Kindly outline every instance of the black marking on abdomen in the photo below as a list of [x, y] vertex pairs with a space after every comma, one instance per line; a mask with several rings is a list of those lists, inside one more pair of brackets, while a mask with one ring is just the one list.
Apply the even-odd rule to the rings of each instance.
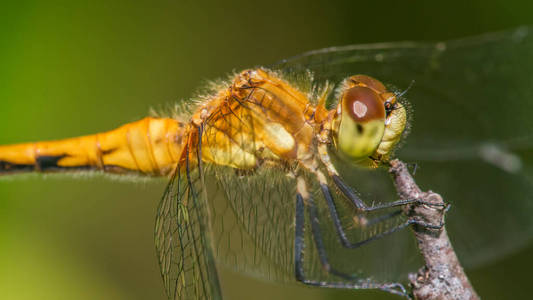
[[122, 167], [111, 165], [105, 165], [103, 170], [100, 170], [97, 166], [93, 165], [67, 166], [59, 166], [58, 163], [61, 159], [69, 155], [52, 156], [40, 156], [36, 158], [36, 164], [19, 164], [6, 161], [0, 159], [0, 175], [7, 174], [29, 172], [63, 172], [86, 171], [97, 171], [99, 170], [107, 173], [124, 174], [132, 173], [133, 174], [139, 174], [139, 170], [130, 170]]
[[35, 165], [31, 164], [17, 164], [6, 161], [0, 160], [0, 174], [3, 173], [27, 172], [31, 172], [35, 169]]
[[44, 172], [53, 171], [51, 172], [58, 171], [66, 171], [87, 170], [85, 171], [97, 169], [96, 166], [89, 165], [69, 166], [58, 166], [58, 162], [62, 159], [70, 155], [65, 154], [55, 156], [49, 155], [38, 156], [36, 159], [36, 165], [38, 170]]
[[68, 156], [67, 154], [62, 154], [64, 155], [53, 156], [49, 155], [37, 156], [36, 159], [36, 165], [38, 169], [44, 171], [49, 169], [53, 169], [62, 168], [58, 166], [58, 161]]

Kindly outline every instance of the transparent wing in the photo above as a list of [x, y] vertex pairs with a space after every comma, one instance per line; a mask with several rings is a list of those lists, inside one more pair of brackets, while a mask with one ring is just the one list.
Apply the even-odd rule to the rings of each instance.
[[162, 276], [168, 299], [222, 299], [215, 265], [212, 254], [210, 243], [210, 233], [208, 225], [208, 208], [202, 195], [204, 191], [202, 181], [197, 168], [188, 174], [177, 171], [168, 185], [159, 207], [156, 220], [155, 233], [155, 243]]
[[[214, 249], [216, 260], [235, 271], [270, 280], [292, 283], [296, 282], [294, 254], [295, 240], [295, 179], [287, 175], [287, 171], [279, 168], [260, 168], [251, 174], [239, 175], [233, 169], [216, 167], [209, 172], [213, 182], [208, 185], [217, 190], [218, 197], [209, 199], [212, 210], [211, 220], [213, 225]], [[331, 265], [343, 273], [357, 275], [358, 280], [369, 282], [387, 282], [400, 280], [406, 272], [413, 271], [419, 264], [412, 235], [407, 231], [401, 231], [354, 249], [345, 248], [340, 241], [334, 225], [330, 210], [314, 176], [308, 173], [306, 177], [318, 211], [322, 240]], [[406, 221], [403, 214], [397, 214], [398, 208], [361, 215], [356, 212], [354, 206], [330, 185], [331, 190], [337, 213], [349, 240], [353, 243], [359, 242], [397, 227]], [[310, 225], [309, 216], [306, 216], [305, 235], [304, 269], [308, 279], [319, 281], [344, 281], [346, 280], [327, 273], [321, 264]], [[371, 222], [366, 226], [362, 226], [363, 220]]]
[[215, 255], [217, 260], [235, 271], [247, 273], [254, 276], [283, 281], [291, 281], [294, 277], [294, 261], [293, 257], [294, 231], [294, 180], [287, 177], [282, 170], [262, 168], [258, 170], [254, 174], [242, 176], [236, 175], [234, 170], [223, 168], [217, 168], [213, 173], [220, 196], [213, 202], [213, 227], [215, 239]]
[[[414, 83], [406, 95], [411, 105], [411, 132], [398, 154], [400, 158], [418, 165], [416, 180], [422, 186], [440, 193], [453, 205], [447, 219], [447, 228], [461, 259], [470, 267], [498, 257], [529, 243], [533, 235], [533, 155], [533, 119], [530, 114], [533, 109], [533, 38], [531, 26], [513, 30], [453, 41], [426, 44], [414, 43], [399, 43], [338, 47], [314, 51], [281, 62], [272, 67], [296, 76], [311, 70], [316, 82], [329, 81], [335, 83], [352, 74], [367, 74], [404, 90]], [[365, 190], [364, 194], [371, 199], [387, 190], [390, 196], [395, 192], [387, 187], [388, 177], [376, 182], [374, 177], [359, 171], [344, 168], [345, 176], [353, 187]]]

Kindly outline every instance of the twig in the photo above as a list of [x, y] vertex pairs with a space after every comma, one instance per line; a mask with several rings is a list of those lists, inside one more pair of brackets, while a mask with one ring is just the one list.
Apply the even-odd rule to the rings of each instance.
[[[418, 247], [424, 257], [425, 265], [415, 274], [410, 274], [409, 278], [415, 299], [423, 300], [446, 299], [476, 300], [480, 299], [468, 279], [454, 251], [444, 226], [438, 230], [415, 225], [413, 229], [418, 243]], [[418, 204], [407, 206], [405, 212], [409, 217], [431, 224], [444, 224], [444, 215], [447, 208], [441, 196], [431, 191], [422, 192], [415, 182], [404, 163], [398, 160], [392, 160], [389, 171], [392, 175], [395, 186], [401, 198], [406, 199], [419, 199], [427, 203], [431, 203], [436, 205]]]

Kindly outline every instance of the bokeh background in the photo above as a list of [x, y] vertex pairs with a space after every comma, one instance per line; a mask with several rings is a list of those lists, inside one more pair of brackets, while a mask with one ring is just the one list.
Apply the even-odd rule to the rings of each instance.
[[[527, 1], [381, 1], [371, 4], [366, 1], [182, 1], [16, 1], [0, 4], [0, 144], [67, 137], [107, 130], [145, 116], [150, 108], [158, 108], [186, 98], [207, 79], [217, 78], [235, 70], [266, 64], [309, 50], [336, 45], [403, 40], [444, 40], [533, 23], [533, 2]], [[31, 176], [0, 180], [0, 299], [165, 299], [153, 243], [154, 216], [165, 182], [156, 180], [137, 182], [111, 181], [104, 177]], [[467, 273], [483, 299], [528, 298], [533, 252], [532, 246]], [[223, 272], [222, 282], [226, 299], [395, 299], [391, 295], [369, 291], [361, 292], [324, 290], [274, 284]]]

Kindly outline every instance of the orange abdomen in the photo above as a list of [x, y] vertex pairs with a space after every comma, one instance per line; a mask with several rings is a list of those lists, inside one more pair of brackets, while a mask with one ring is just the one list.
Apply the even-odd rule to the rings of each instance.
[[151, 175], [164, 175], [169, 173], [179, 160], [186, 142], [185, 134], [187, 126], [175, 120], [167, 118], [146, 118], [139, 121], [129, 123], [111, 131], [85, 136], [55, 141], [39, 142], [0, 146], [0, 174], [19, 172], [51, 172], [89, 170], [101, 170], [105, 172], [120, 173], [131, 171]]

